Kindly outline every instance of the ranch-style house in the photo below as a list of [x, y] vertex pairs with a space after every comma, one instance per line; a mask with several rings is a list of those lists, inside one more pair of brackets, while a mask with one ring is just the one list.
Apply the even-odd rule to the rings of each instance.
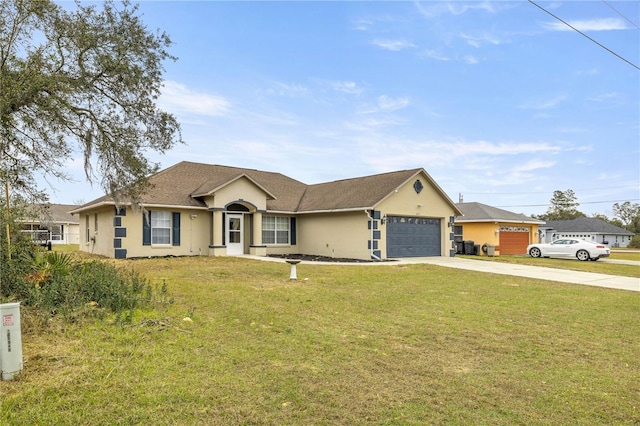
[[282, 174], [242, 168], [187, 162], [180, 162], [149, 177], [152, 186], [143, 197], [140, 209], [129, 205], [117, 206], [112, 198], [104, 196], [74, 209], [72, 213], [79, 216], [81, 236], [80, 248], [84, 251], [115, 258], [204, 255], [211, 256], [304, 254], [366, 260], [383, 260], [392, 258], [454, 255], [453, 232], [454, 218], [463, 214], [424, 169], [418, 168], [311, 185], [305, 184]]

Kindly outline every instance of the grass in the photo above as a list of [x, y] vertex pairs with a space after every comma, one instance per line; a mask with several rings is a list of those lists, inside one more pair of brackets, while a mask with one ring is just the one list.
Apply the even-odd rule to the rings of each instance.
[[67, 245], [54, 245], [52, 246], [52, 250], [56, 251], [71, 252], [78, 252], [79, 248], [79, 244], [69, 244]]
[[12, 382], [0, 382], [0, 423], [9, 425], [108, 424], [266, 424], [400, 424], [573, 424], [639, 424], [640, 418], [639, 348], [640, 298], [636, 293], [420, 265], [366, 267], [299, 264], [297, 281], [288, 281], [289, 265], [240, 259], [200, 257], [120, 261], [141, 271], [157, 285], [166, 283], [175, 303], [158, 307], [155, 312], [138, 312], [131, 325], [116, 325], [111, 321], [72, 324], [53, 320], [37, 329], [27, 309], [23, 314], [24, 371]]
[[611, 252], [611, 259], [624, 260], [640, 261], [640, 249], [617, 249]]

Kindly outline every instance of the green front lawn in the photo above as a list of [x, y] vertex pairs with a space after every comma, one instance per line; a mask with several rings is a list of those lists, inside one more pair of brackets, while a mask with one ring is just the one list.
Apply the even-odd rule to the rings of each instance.
[[288, 281], [289, 265], [232, 258], [198, 257], [117, 262], [145, 273], [157, 286], [165, 282], [175, 302], [151, 312], [138, 313], [131, 324], [117, 325], [111, 321], [81, 322], [39, 321], [23, 309], [24, 371], [11, 382], [0, 382], [0, 425], [105, 424], [265, 424], [269, 425], [398, 424], [586, 425], [636, 424], [640, 423], [639, 293], [464, 271], [428, 265], [386, 266], [327, 266], [302, 263], [298, 266], [298, 281]]
[[640, 249], [617, 249], [611, 252], [611, 259], [624, 260], [640, 261]]

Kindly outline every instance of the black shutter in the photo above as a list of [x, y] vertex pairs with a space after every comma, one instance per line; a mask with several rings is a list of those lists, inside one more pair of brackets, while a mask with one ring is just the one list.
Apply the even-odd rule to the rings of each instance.
[[175, 246], [180, 246], [180, 213], [178, 212], [173, 212], [172, 215], [172, 245]]
[[143, 237], [143, 245], [151, 245], [151, 213], [149, 210], [145, 215], [144, 211], [142, 215]]
[[226, 245], [226, 213], [223, 213], [222, 216], [222, 245]]
[[292, 245], [296, 245], [296, 219], [295, 217], [291, 217], [290, 222], [290, 244]]

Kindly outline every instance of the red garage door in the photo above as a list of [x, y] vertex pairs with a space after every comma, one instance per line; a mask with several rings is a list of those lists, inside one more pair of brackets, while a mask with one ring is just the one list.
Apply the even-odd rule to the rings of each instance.
[[500, 231], [499, 246], [501, 255], [516, 254], [526, 254], [526, 249], [529, 244], [529, 231], [527, 228], [526, 232], [522, 231], [518, 232], [502, 230]]

